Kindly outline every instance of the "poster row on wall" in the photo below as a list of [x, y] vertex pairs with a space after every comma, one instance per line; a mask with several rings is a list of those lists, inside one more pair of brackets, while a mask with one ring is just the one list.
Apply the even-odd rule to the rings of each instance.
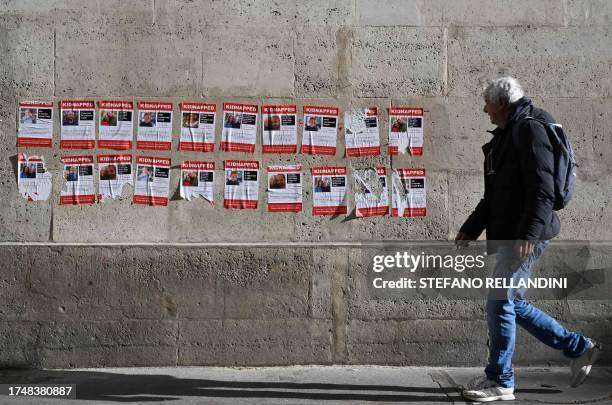
[[[173, 133], [173, 103], [139, 101], [135, 110], [133, 101], [109, 100], [96, 101], [88, 100], [65, 100], [60, 102], [60, 148], [89, 149], [96, 147], [96, 122], [98, 129], [97, 148], [128, 150], [133, 148], [134, 124], [136, 120], [136, 148], [146, 150], [171, 150]], [[234, 103], [223, 103], [223, 121], [220, 147], [221, 151], [255, 152], [258, 122], [262, 123], [262, 153], [297, 153], [298, 147], [297, 131], [298, 125], [297, 107], [293, 105], [264, 105], [260, 107], [254, 104]], [[208, 103], [180, 102], [180, 129], [179, 150], [202, 152], [212, 152], [215, 146], [217, 105]], [[336, 155], [340, 108], [326, 106], [303, 106], [303, 133], [301, 150], [303, 154]], [[361, 110], [346, 111], [344, 115], [346, 156], [353, 157], [379, 155], [381, 151], [377, 106]], [[405, 107], [392, 107], [388, 109], [389, 115], [389, 141], [388, 154], [393, 155], [404, 153], [423, 155], [423, 108]], [[19, 104], [18, 117], [17, 146], [26, 147], [52, 147], [54, 102], [27, 101]]]
[[[139, 155], [134, 160], [131, 154], [100, 155], [62, 156], [63, 174], [59, 203], [63, 205], [94, 204], [124, 196], [126, 185], [134, 189], [132, 203], [156, 206], [168, 206], [170, 186], [171, 158]], [[393, 215], [406, 217], [426, 216], [426, 183], [425, 168], [397, 168], [392, 171], [392, 198], [390, 211], [387, 169], [382, 167], [354, 171], [353, 186], [356, 217]], [[229, 209], [258, 209], [259, 200], [260, 162], [255, 160], [225, 160], [223, 169], [224, 197], [223, 206]], [[348, 172], [345, 166], [311, 168], [312, 192], [312, 214], [317, 215], [348, 215], [347, 195], [348, 185]], [[301, 165], [267, 166], [266, 171], [267, 212], [301, 212], [303, 208], [303, 171]], [[180, 166], [180, 197], [189, 201], [199, 197], [213, 204], [214, 200], [216, 166], [212, 161], [183, 161]], [[18, 153], [18, 188], [23, 197], [30, 201], [47, 200], [52, 188], [52, 178], [42, 156], [30, 156]], [[97, 163], [97, 191], [95, 184]]]

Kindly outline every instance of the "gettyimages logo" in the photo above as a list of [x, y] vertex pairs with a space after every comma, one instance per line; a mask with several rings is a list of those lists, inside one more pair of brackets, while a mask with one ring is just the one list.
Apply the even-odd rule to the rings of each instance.
[[372, 270], [376, 273], [395, 268], [400, 269], [406, 269], [407, 271], [414, 272], [418, 269], [433, 269], [440, 268], [451, 269], [457, 272], [462, 272], [468, 269], [475, 268], [484, 268], [485, 264], [486, 254], [472, 255], [430, 254], [422, 253], [415, 255], [405, 251], [403, 252], [397, 252], [393, 255], [375, 255], [373, 258]]
[[540, 256], [522, 259], [512, 254], [515, 241], [497, 241], [497, 254], [488, 254], [486, 241], [476, 241], [467, 246], [457, 247], [454, 242], [439, 242], [396, 242], [366, 249], [363, 253], [362, 278], [356, 285], [366, 287], [371, 299], [506, 299], [509, 293], [515, 297], [525, 296], [531, 299], [574, 299], [578, 300], [605, 299], [612, 295], [612, 277], [606, 277], [612, 270], [612, 242], [600, 242], [564, 241], [545, 243]]

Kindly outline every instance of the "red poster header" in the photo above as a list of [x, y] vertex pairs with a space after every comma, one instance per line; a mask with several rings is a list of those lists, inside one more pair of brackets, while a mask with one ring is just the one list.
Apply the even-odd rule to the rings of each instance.
[[53, 107], [53, 102], [39, 101], [26, 101], [19, 103], [20, 108], [21, 107]]
[[336, 107], [318, 106], [304, 106], [304, 114], [308, 114], [329, 115], [338, 116], [340, 110]]
[[94, 163], [94, 160], [93, 156], [62, 156], [61, 159], [62, 163], [67, 164], [90, 164]]
[[378, 114], [378, 110], [377, 107], [370, 107], [365, 109], [366, 116], [375, 116]]
[[402, 115], [419, 116], [423, 116], [424, 111], [423, 108], [407, 107], [389, 107], [388, 110], [390, 115]]
[[267, 171], [272, 173], [281, 172], [301, 172], [302, 170], [302, 166], [300, 165], [296, 165], [298, 166], [268, 166]]
[[399, 169], [395, 169], [398, 174], [401, 177], [414, 177], [425, 176], [425, 169], [411, 168], [397, 168]]
[[184, 102], [180, 104], [180, 108], [182, 111], [205, 112], [216, 112], [216, 104], [200, 103]]
[[215, 163], [214, 162], [202, 161], [184, 161], [181, 165], [181, 169], [186, 170], [214, 170]]
[[275, 114], [273, 113], [281, 114], [285, 113], [286, 114], [294, 114], [298, 111], [295, 105], [265, 105], [263, 106], [262, 107], [262, 113], [267, 114]]
[[132, 155], [128, 154], [126, 155], [98, 155], [98, 163], [131, 163], [132, 161]]
[[128, 110], [133, 110], [133, 102], [131, 101], [123, 101], [119, 100], [115, 101], [111, 100], [103, 100], [99, 101], [99, 107], [105, 109]]
[[19, 152], [18, 155], [18, 161], [21, 162], [35, 163], [36, 162], [43, 162], [43, 159], [39, 157], [34, 156], [26, 159], [25, 154], [24, 154], [21, 152]]
[[225, 111], [242, 112], [257, 113], [258, 111], [258, 105], [247, 104], [229, 103], [225, 103], [224, 102], [223, 107]]
[[346, 167], [316, 167], [312, 168], [312, 175], [346, 175], [347, 172]]
[[138, 102], [138, 109], [143, 110], [169, 111], [173, 111], [173, 104], [170, 102], [152, 102], [140, 101], [142, 102]]
[[94, 101], [84, 100], [64, 100], [66, 101], [61, 101], [60, 106], [63, 109], [94, 109], [95, 107], [95, 103]]
[[376, 171], [379, 176], [383, 176], [386, 175], [386, 168], [384, 167], [378, 167], [377, 166]]
[[171, 163], [171, 159], [169, 158], [160, 157], [142, 156], [138, 156], [137, 159], [137, 163], [140, 164], [146, 164], [165, 167], [170, 167]]
[[259, 161], [252, 161], [232, 160], [224, 160], [224, 165], [226, 169], [234, 168], [239, 169], [259, 169]]

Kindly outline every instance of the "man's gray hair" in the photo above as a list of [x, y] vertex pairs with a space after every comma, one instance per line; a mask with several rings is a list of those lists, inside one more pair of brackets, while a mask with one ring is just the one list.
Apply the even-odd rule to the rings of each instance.
[[502, 77], [491, 81], [483, 92], [483, 97], [489, 101], [496, 104], [502, 101], [512, 104], [516, 103], [520, 99], [524, 96], [524, 92], [519, 82], [515, 78], [507, 76], [509, 77]]

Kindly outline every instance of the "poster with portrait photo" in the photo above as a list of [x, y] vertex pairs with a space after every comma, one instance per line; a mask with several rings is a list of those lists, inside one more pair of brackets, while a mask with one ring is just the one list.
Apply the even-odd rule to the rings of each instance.
[[339, 109], [335, 107], [317, 106], [304, 106], [304, 123], [302, 145], [302, 154], [325, 155], [336, 155], [338, 131], [338, 121]]
[[133, 186], [133, 176], [132, 154], [122, 154], [120, 155], [98, 155], [97, 159], [98, 163], [98, 202], [103, 202], [112, 199], [120, 198], [123, 194], [125, 185]]
[[87, 149], [95, 148], [95, 102], [90, 100], [65, 100], [60, 102], [60, 116], [61, 120], [60, 143], [60, 148]]
[[63, 173], [64, 185], [60, 194], [60, 205], [66, 205], [93, 204], [95, 200], [94, 178], [93, 174], [94, 168], [94, 160], [93, 156], [64, 156], [60, 158], [63, 165]]
[[347, 172], [346, 167], [315, 167], [311, 169], [312, 173], [313, 189], [313, 215], [344, 215], [348, 213], [347, 204]]
[[259, 161], [232, 160], [226, 160], [224, 163], [225, 174], [224, 183], [224, 208], [247, 209], [255, 209], [258, 207], [259, 173]]
[[19, 103], [18, 112], [17, 139], [17, 146], [22, 147], [51, 147], [53, 135], [53, 102], [37, 101], [25, 101]]
[[404, 154], [408, 153], [412, 155], [423, 155], [423, 116], [424, 112], [423, 108], [407, 107], [389, 107], [389, 154], [392, 155]]
[[142, 101], [138, 103], [138, 126], [136, 148], [146, 150], [171, 150], [172, 142], [172, 125], [173, 103], [169, 102], [152, 102]]
[[425, 169], [417, 168], [398, 168], [393, 171], [392, 184], [392, 216], [407, 217], [413, 217], [426, 216], [427, 212], [426, 205], [426, 180]]
[[133, 120], [134, 106], [132, 101], [122, 101], [102, 100], [98, 102], [99, 110], [99, 124], [98, 128], [99, 135], [98, 144], [98, 148], [102, 148], [120, 150], [128, 150], [132, 149], [133, 143]]
[[268, 176], [268, 185], [267, 189], [268, 199], [268, 203], [267, 212], [301, 212], [303, 207], [302, 186], [302, 179], [303, 177], [301, 165], [289, 165], [287, 166], [270, 166], [267, 168]]
[[140, 204], [154, 206], [168, 206], [168, 201], [171, 159], [166, 157], [143, 156], [136, 157], [136, 182], [133, 200], [133, 204]]
[[375, 216], [386, 216], [389, 212], [389, 200], [387, 182], [386, 167], [376, 167], [367, 169], [355, 170], [354, 177], [356, 214], [357, 218]]
[[37, 201], [46, 201], [51, 193], [52, 185], [52, 179], [51, 175], [47, 170], [43, 156], [29, 156], [20, 152], [18, 155], [18, 189], [20, 193], [28, 202]]
[[232, 151], [254, 153], [256, 141], [257, 123], [259, 108], [257, 105], [236, 103], [223, 103], [223, 126], [220, 150], [225, 151]]
[[180, 197], [190, 202], [193, 198], [201, 197], [212, 204], [214, 201], [214, 175], [215, 163], [207, 161], [184, 161], [181, 165], [180, 192]]
[[297, 109], [295, 105], [264, 105], [262, 108], [262, 153], [297, 153], [297, 134], [296, 115]]
[[347, 157], [356, 157], [380, 155], [380, 138], [378, 124], [378, 111], [377, 107], [370, 107], [363, 110], [353, 110], [345, 112], [345, 142], [346, 148], [345, 153]]
[[179, 150], [202, 152], [210, 152], [214, 151], [215, 138], [215, 126], [216, 104], [200, 103], [185, 102], [180, 104], [181, 114], [181, 128], [179, 146]]

